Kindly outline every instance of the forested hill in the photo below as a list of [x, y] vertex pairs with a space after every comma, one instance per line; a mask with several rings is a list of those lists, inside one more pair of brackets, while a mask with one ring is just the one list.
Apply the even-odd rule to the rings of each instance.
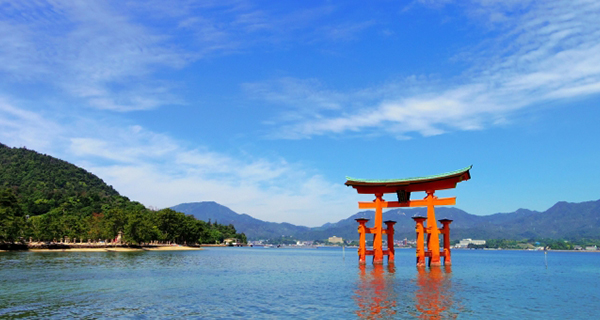
[[0, 244], [31, 238], [35, 240], [48, 241], [65, 237], [81, 239], [113, 239], [119, 231], [123, 231], [125, 240], [132, 243], [144, 243], [155, 240], [182, 243], [209, 243], [222, 242], [224, 238], [237, 238], [245, 241], [245, 235], [237, 234], [234, 226], [205, 222], [170, 209], [155, 211], [149, 210], [139, 203], [120, 195], [117, 191], [93, 174], [68, 162], [24, 148], [12, 148], [0, 143]]
[[110, 197], [119, 195], [119, 193], [101, 179], [85, 170], [65, 161], [24, 148], [11, 148], [0, 143], [0, 188], [11, 188], [16, 195], [22, 208], [26, 214], [32, 216], [47, 213], [53, 208], [59, 207], [74, 197], [81, 201], [97, 204], [97, 206], [85, 206], [87, 210], [99, 212], [101, 205], [107, 202]]

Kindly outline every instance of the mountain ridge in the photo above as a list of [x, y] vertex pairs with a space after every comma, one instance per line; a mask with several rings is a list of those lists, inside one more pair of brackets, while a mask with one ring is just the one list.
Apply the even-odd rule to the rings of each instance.
[[[576, 203], [560, 201], [543, 212], [520, 208], [513, 212], [506, 212], [483, 216], [474, 215], [454, 207], [436, 207], [436, 217], [440, 219], [445, 218], [453, 220], [451, 227], [451, 239], [465, 238], [490, 239], [518, 239], [547, 238], [573, 240], [583, 238], [600, 238], [600, 200], [593, 200]], [[209, 207], [201, 205], [205, 210], [198, 210], [192, 211], [186, 210], [204, 202], [192, 202], [175, 206], [171, 209], [194, 215], [199, 220], [215, 219], [221, 222], [221, 218], [226, 218], [228, 223], [232, 223], [251, 240], [265, 239], [286, 236], [291, 236], [300, 240], [322, 240], [334, 235], [353, 240], [359, 238], [356, 229], [357, 225], [354, 219], [359, 218], [367, 218], [371, 220], [367, 225], [372, 226], [375, 211], [360, 211], [336, 222], [329, 222], [317, 227], [312, 228], [285, 223], [267, 222], [245, 214], [248, 218], [237, 220], [241, 215], [222, 205], [211, 200], [212, 207], [222, 207], [227, 209], [227, 216], [220, 216], [214, 212], [210, 212]], [[395, 226], [396, 239], [415, 237], [414, 223], [411, 217], [417, 215], [426, 216], [426, 208], [391, 209], [383, 213], [383, 220], [393, 220], [397, 222]]]

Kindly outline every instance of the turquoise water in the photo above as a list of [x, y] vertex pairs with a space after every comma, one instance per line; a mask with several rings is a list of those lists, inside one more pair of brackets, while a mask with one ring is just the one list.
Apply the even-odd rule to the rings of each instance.
[[395, 267], [358, 267], [355, 250], [346, 250], [345, 259], [341, 250], [320, 249], [211, 248], [202, 251], [85, 253], [81, 252], [53, 253], [0, 253], [0, 318], [178, 318], [182, 317], [220, 319], [243, 318], [267, 319], [271, 318], [314, 319], [399, 318], [518, 319], [574, 319], [595, 318], [600, 305], [600, 253], [549, 252], [547, 269], [543, 252], [503, 251], [453, 251], [453, 267], [419, 270], [415, 267], [414, 250], [397, 250]]

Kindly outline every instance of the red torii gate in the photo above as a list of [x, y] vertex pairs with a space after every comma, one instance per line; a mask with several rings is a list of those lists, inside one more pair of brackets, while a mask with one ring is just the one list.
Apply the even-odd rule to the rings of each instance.
[[[444, 265], [451, 265], [449, 227], [452, 220], [444, 219], [440, 221], [444, 228], [439, 229], [436, 222], [434, 205], [455, 205], [457, 198], [439, 198], [434, 195], [435, 191], [439, 190], [455, 188], [457, 183], [471, 179], [469, 171], [472, 166], [462, 169], [437, 175], [422, 177], [392, 180], [364, 180], [347, 177], [345, 185], [354, 187], [359, 194], [374, 194], [376, 199], [371, 202], [359, 202], [359, 209], [375, 209], [375, 223], [373, 228], [367, 228], [365, 224], [369, 219], [356, 219], [359, 224], [358, 230], [360, 235], [358, 255], [359, 255], [359, 263], [364, 264], [366, 260], [366, 255], [373, 255], [373, 264], [382, 264], [384, 255], [388, 255], [388, 263], [393, 263], [394, 257], [393, 237], [394, 231], [393, 226], [395, 221], [386, 221], [387, 230], [382, 228], [382, 208], [414, 207], [427, 207], [427, 217], [413, 217], [416, 223], [417, 241], [417, 266], [425, 266], [425, 257], [429, 257], [429, 266], [441, 266], [440, 257], [444, 257]], [[410, 193], [424, 191], [428, 195], [422, 200], [410, 200]], [[373, 250], [366, 250], [366, 233], [373, 234]], [[385, 201], [382, 196], [389, 193], [396, 193], [399, 201]], [[439, 233], [444, 234], [444, 251], [440, 253], [439, 242]], [[388, 239], [388, 250], [383, 250], [382, 245], [382, 238], [385, 233]], [[425, 234], [427, 234], [427, 252], [425, 248]], [[426, 221], [426, 226], [422, 223]]]

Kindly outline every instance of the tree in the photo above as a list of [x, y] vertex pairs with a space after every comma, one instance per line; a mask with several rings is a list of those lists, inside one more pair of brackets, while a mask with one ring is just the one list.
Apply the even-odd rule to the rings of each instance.
[[206, 243], [222, 243], [225, 238], [221, 232], [215, 228], [211, 228], [208, 233], [208, 238]]
[[126, 214], [124, 210], [119, 208], [114, 208], [107, 211], [103, 219], [101, 238], [113, 239], [117, 236], [119, 231], [123, 231], [126, 224], [127, 220]]
[[179, 238], [180, 234], [183, 230], [183, 221], [186, 216], [182, 213], [167, 208], [156, 212], [156, 225], [160, 231], [163, 236], [163, 240], [168, 241], [175, 241]]
[[130, 242], [137, 244], [146, 243], [151, 241], [155, 235], [153, 227], [150, 220], [148, 219], [148, 215], [144, 215], [144, 212], [140, 210], [135, 210], [127, 214], [127, 221], [124, 227], [124, 237], [125, 241]]
[[12, 242], [17, 241], [20, 236], [23, 236], [23, 229], [26, 223], [23, 211], [19, 205], [15, 195], [11, 189], [4, 189], [0, 191], [0, 242]]

